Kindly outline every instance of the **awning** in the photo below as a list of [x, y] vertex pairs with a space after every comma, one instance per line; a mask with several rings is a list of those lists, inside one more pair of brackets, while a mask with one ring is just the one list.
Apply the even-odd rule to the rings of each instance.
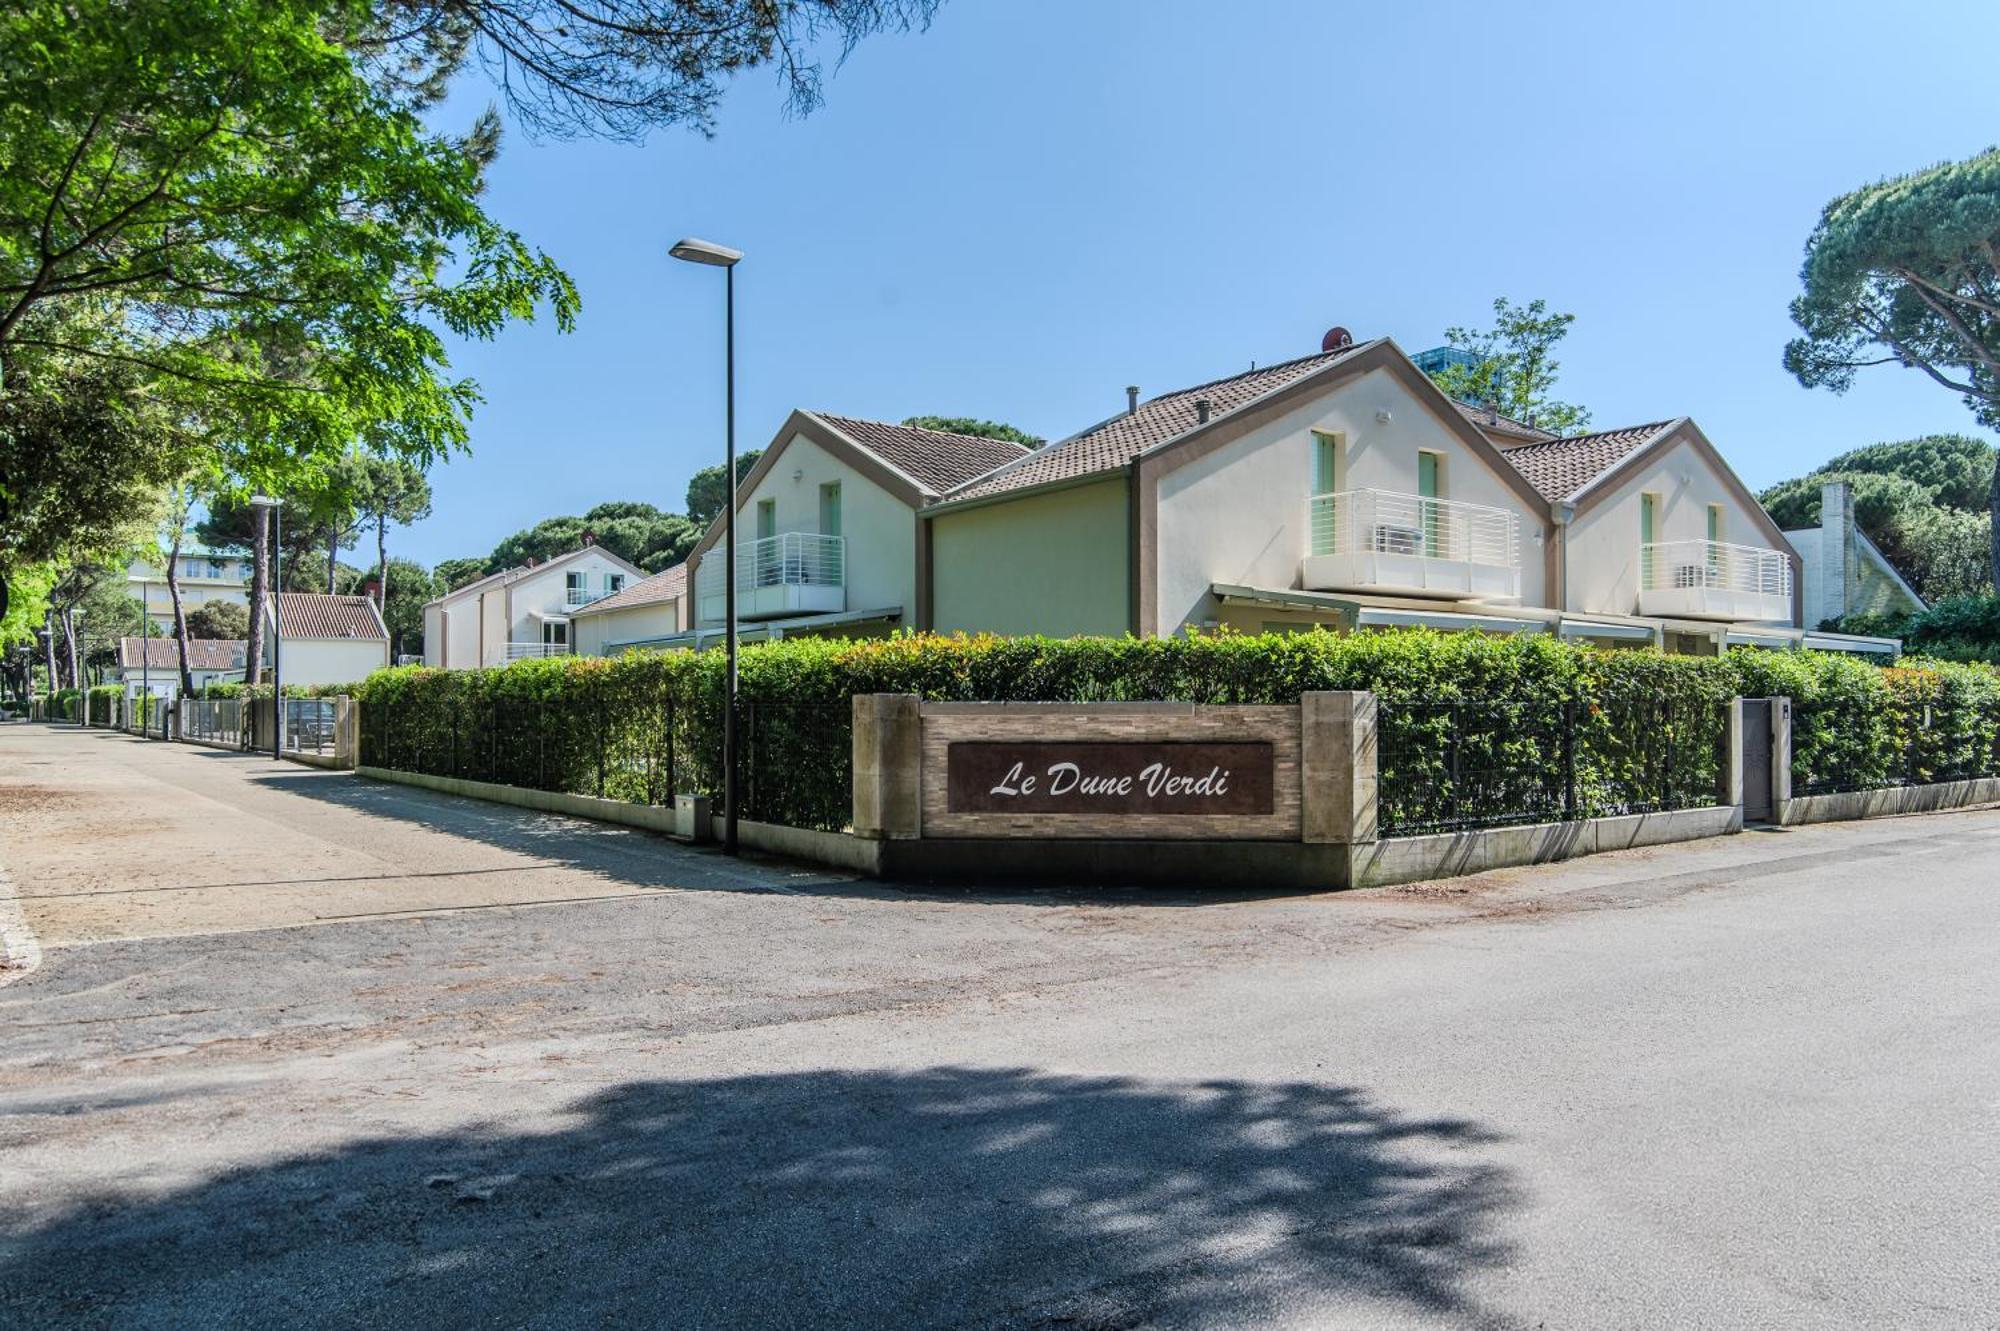
[[[738, 643], [781, 639], [792, 633], [881, 622], [896, 622], [902, 618], [902, 608], [898, 606], [869, 610], [804, 616], [788, 619], [738, 624]], [[604, 654], [642, 648], [670, 649], [681, 648], [695, 649], [722, 643], [725, 628], [717, 624], [675, 634], [649, 638], [616, 641], [605, 643]]]
[[1776, 631], [1766, 632], [1743, 629], [1729, 629], [1723, 637], [1726, 646], [1749, 646], [1779, 650], [1796, 650], [1800, 644], [1799, 636]]
[[1903, 652], [1901, 639], [1825, 633], [1806, 633], [1802, 644], [1804, 649], [1897, 657]]
[[1612, 623], [1566, 618], [1559, 625], [1559, 636], [1566, 638], [1595, 638], [1636, 641], [1651, 643], [1657, 640], [1658, 632], [1653, 626], [1642, 624]]
[[1451, 631], [1479, 631], [1496, 633], [1543, 632], [1547, 626], [1536, 620], [1491, 615], [1364, 606], [1357, 612], [1357, 624], [1361, 627], [1426, 627]]

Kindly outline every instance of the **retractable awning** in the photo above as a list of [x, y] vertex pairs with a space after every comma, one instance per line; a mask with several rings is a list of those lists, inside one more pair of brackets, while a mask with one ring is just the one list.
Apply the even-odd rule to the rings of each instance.
[[1901, 655], [1902, 643], [1900, 639], [1871, 637], [1856, 635], [1808, 632], [1804, 636], [1802, 645], [1804, 649], [1897, 657]]
[[1745, 629], [1730, 629], [1723, 635], [1726, 646], [1750, 646], [1782, 650], [1796, 650], [1800, 644], [1799, 634], [1780, 631], [1765, 631]]
[[1362, 606], [1357, 613], [1357, 624], [1361, 627], [1426, 627], [1452, 631], [1478, 631], [1498, 633], [1545, 632], [1548, 625], [1536, 620], [1484, 614]]
[[1651, 643], [1657, 641], [1658, 631], [1651, 625], [1605, 622], [1565, 618], [1560, 623], [1558, 633], [1562, 638], [1598, 638]]
[[[753, 642], [780, 639], [790, 633], [884, 622], [896, 622], [902, 618], [902, 608], [897, 606], [868, 610], [806, 616], [738, 625], [738, 642]], [[641, 648], [698, 648], [722, 642], [724, 631], [721, 625], [714, 625], [675, 634], [649, 638], [617, 641], [605, 644], [605, 654]]]

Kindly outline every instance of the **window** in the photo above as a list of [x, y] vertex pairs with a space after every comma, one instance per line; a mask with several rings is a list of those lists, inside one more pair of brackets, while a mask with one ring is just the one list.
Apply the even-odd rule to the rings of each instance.
[[1441, 497], [1444, 467], [1442, 454], [1427, 450], [1418, 450], [1418, 480], [1419, 512], [1422, 552], [1432, 557], [1446, 557], [1448, 553], [1448, 526], [1443, 505], [1437, 502]]
[[821, 484], [818, 491], [819, 509], [819, 531], [822, 535], [837, 536], [842, 535], [841, 520], [841, 485], [837, 482]]
[[1710, 504], [1707, 509], [1707, 539], [1711, 542], [1721, 542], [1724, 538], [1724, 516], [1722, 504]]
[[543, 620], [542, 625], [542, 641], [545, 646], [559, 646], [566, 647], [568, 643], [568, 622], [564, 620]]
[[1640, 496], [1641, 583], [1642, 587], [1654, 587], [1654, 545], [1657, 539], [1658, 498], [1656, 494], [1648, 492]]
[[768, 539], [776, 535], [775, 499], [764, 499], [757, 502], [755, 514], [755, 526], [756, 538], [760, 540]]
[[625, 585], [625, 574], [613, 572], [605, 574], [604, 583], [607, 595], [614, 594], [622, 590]]
[[1312, 473], [1309, 506], [1309, 548], [1313, 554], [1332, 554], [1340, 551], [1340, 501], [1330, 498], [1341, 490], [1345, 481], [1344, 439], [1337, 434], [1314, 430], [1312, 434], [1313, 448]]

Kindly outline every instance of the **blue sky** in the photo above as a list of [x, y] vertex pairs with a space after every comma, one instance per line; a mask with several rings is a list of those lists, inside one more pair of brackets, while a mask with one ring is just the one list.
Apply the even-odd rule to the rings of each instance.
[[[542, 324], [455, 349], [455, 366], [484, 386], [471, 451], [434, 471], [435, 516], [397, 538], [398, 552], [426, 561], [485, 553], [511, 530], [612, 497], [679, 507], [688, 473], [722, 454], [720, 274], [667, 260], [671, 240], [694, 233], [747, 250], [738, 278], [739, 447], [761, 447], [794, 405], [895, 420], [916, 413], [981, 415], [1054, 438], [1118, 410], [1129, 382], [1151, 394], [1311, 351], [1333, 323], [1419, 351], [1454, 323], [1484, 323], [1493, 297], [1544, 298], [1579, 317], [1563, 350], [1561, 391], [1591, 408], [1600, 427], [1691, 414], [1754, 487], [1784, 478], [1857, 444], [1974, 426], [1957, 399], [1907, 371], [1877, 369], [1845, 397], [1800, 388], [1779, 365], [1802, 245], [1825, 201], [1862, 183], [1990, 147], [1997, 134], [1990, 65], [2000, 10], [1973, 0], [1889, 9], [1852, 3], [1513, 4], [1190, 3], [1179, 0], [947, 0], [929, 32], [865, 42], [828, 80], [820, 112], [788, 120], [774, 76], [755, 71], [732, 86], [714, 137], [666, 131], [640, 146], [509, 138], [488, 192], [493, 211], [565, 263], [585, 298], [581, 328], [567, 337]], [[452, 108], [469, 114], [485, 97], [469, 87]]]

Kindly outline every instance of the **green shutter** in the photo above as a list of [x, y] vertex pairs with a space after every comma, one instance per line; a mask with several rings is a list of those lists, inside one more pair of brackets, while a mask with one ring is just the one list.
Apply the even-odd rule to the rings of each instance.
[[1338, 482], [1338, 451], [1340, 442], [1338, 436], [1315, 432], [1313, 437], [1315, 446], [1314, 457], [1313, 493], [1317, 495], [1335, 493]]
[[1719, 542], [1721, 538], [1721, 520], [1722, 516], [1720, 506], [1716, 505], [1709, 505], [1707, 512], [1707, 539], [1712, 542]]
[[1418, 461], [1418, 488], [1419, 496], [1425, 498], [1438, 498], [1438, 454], [1426, 451], [1420, 451]]
[[819, 488], [819, 530], [822, 535], [841, 536], [841, 485], [836, 482], [823, 484]]
[[756, 512], [756, 531], [757, 539], [766, 539], [775, 536], [775, 500], [766, 499], [758, 502]]
[[1653, 544], [1656, 540], [1656, 496], [1649, 492], [1641, 495], [1641, 510], [1640, 514], [1641, 540], [1643, 544]]

